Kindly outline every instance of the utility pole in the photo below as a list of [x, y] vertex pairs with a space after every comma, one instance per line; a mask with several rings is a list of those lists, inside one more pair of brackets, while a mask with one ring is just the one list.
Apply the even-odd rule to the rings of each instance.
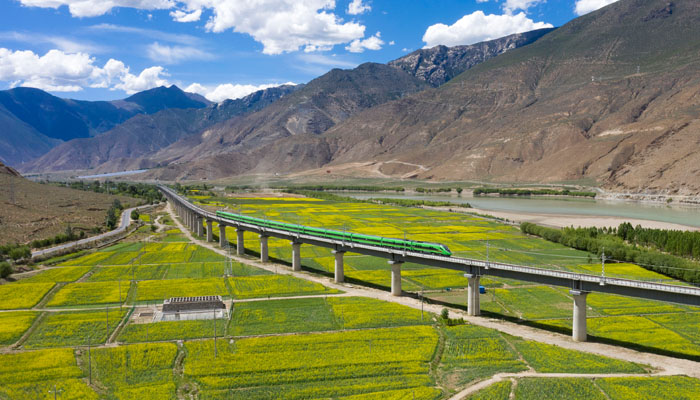
[[216, 324], [217, 321], [216, 316], [216, 308], [214, 311], [214, 343], [215, 359], [218, 355], [217, 348], [217, 344], [216, 337], [217, 339]]
[[63, 392], [63, 389], [57, 389], [57, 385], [55, 383], [53, 386], [53, 390], [48, 390], [49, 394], [53, 393], [54, 395], [54, 400], [58, 399], [57, 398], [57, 394]]
[[92, 336], [88, 335], [88, 347], [89, 375], [89, 383], [91, 386], [92, 382], [92, 377], [91, 358], [91, 337]]
[[421, 295], [420, 293], [421, 301], [421, 322], [423, 322], [424, 314], [424, 288], [421, 288]]
[[486, 244], [486, 269], [488, 269], [490, 265], [490, 243], [487, 239]]

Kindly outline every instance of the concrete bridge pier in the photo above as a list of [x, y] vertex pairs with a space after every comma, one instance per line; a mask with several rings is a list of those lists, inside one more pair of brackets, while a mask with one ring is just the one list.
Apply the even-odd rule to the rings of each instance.
[[265, 263], [269, 261], [268, 248], [268, 242], [269, 236], [263, 235], [259, 235], [260, 241], [260, 261], [264, 263]]
[[219, 226], [220, 233], [219, 234], [219, 241], [220, 247], [224, 248], [228, 247], [226, 245], [228, 244], [226, 236], [226, 226], [221, 224]]
[[207, 242], [213, 242], [213, 221], [208, 219], [206, 221], [207, 226], [206, 231], [207, 229]]
[[292, 270], [295, 271], [301, 271], [301, 243], [297, 242], [291, 242], [292, 246]]
[[200, 216], [196, 215], [195, 217], [196, 229], [197, 236], [199, 237], [203, 236], [203, 218]]
[[467, 301], [468, 303], [468, 315], [473, 316], [480, 316], [480, 295], [479, 291], [480, 281], [480, 275], [466, 274], [465, 275], [468, 279], [468, 289], [467, 293], [468, 297]]
[[241, 229], [237, 229], [236, 234], [237, 232], [237, 254], [240, 255], [244, 255], [245, 251], [244, 242], [244, 233], [245, 231]]
[[572, 337], [575, 342], [583, 342], [587, 341], [587, 332], [586, 309], [586, 298], [589, 292], [578, 290], [570, 290], [569, 292], [572, 296], [574, 300], [573, 315]]
[[334, 279], [336, 283], [344, 283], [344, 257], [345, 251], [333, 251], [335, 256], [334, 275]]
[[387, 262], [391, 265], [391, 294], [394, 296], [401, 296], [402, 292], [401, 279], [401, 267], [403, 263], [402, 261], [395, 261], [391, 260]]

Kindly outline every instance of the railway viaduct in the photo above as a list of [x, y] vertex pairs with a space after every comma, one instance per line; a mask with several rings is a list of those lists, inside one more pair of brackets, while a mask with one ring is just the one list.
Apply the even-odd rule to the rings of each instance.
[[574, 300], [572, 335], [574, 341], [586, 341], [587, 336], [586, 317], [586, 297], [591, 291], [696, 306], [700, 306], [700, 288], [688, 286], [672, 285], [560, 271], [517, 265], [454, 257], [442, 256], [342, 241], [263, 227], [257, 225], [229, 220], [196, 206], [166, 186], [159, 186], [187, 227], [200, 237], [204, 234], [204, 222], [207, 226], [206, 233], [206, 241], [213, 241], [213, 223], [217, 222], [219, 226], [219, 240], [222, 247], [228, 246], [225, 227], [235, 227], [237, 235], [237, 253], [242, 256], [245, 250], [244, 243], [244, 231], [258, 233], [260, 240], [260, 258], [262, 262], [268, 262], [268, 237], [274, 237], [290, 241], [292, 248], [292, 271], [301, 271], [301, 259], [300, 250], [302, 244], [319, 246], [331, 249], [335, 256], [335, 281], [339, 283], [344, 281], [344, 264], [343, 257], [346, 252], [358, 253], [387, 259], [391, 269], [391, 295], [398, 296], [402, 295], [401, 282], [401, 267], [403, 263], [408, 262], [463, 272], [468, 279], [468, 314], [475, 316], [480, 314], [479, 296], [479, 285], [480, 277], [486, 275], [568, 288]]

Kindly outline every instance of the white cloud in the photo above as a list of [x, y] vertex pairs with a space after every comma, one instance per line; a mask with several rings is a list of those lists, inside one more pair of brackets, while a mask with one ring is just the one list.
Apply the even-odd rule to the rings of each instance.
[[221, 102], [228, 99], [238, 99], [260, 90], [283, 85], [294, 85], [296, 83], [288, 82], [283, 84], [264, 84], [260, 85], [236, 84], [222, 84], [215, 86], [205, 86], [198, 83], [193, 83], [183, 90], [187, 92], [196, 93], [201, 95], [213, 102]]
[[353, 0], [348, 4], [347, 14], [353, 15], [357, 15], [362, 14], [366, 12], [371, 11], [371, 6], [367, 5], [368, 4], [363, 4], [363, 0]]
[[575, 4], [575, 13], [580, 16], [596, 10], [613, 3], [618, 0], [577, 0]]
[[395, 40], [394, 42], [393, 40], [389, 42], [390, 47], [391, 46], [395, 45]]
[[193, 60], [209, 60], [215, 58], [214, 55], [195, 47], [183, 46], [174, 46], [162, 45], [157, 42], [155, 42], [147, 47], [147, 55], [151, 60], [168, 64], [175, 64], [182, 61]]
[[95, 59], [86, 53], [68, 53], [54, 49], [41, 56], [31, 51], [14, 51], [4, 48], [0, 48], [0, 81], [12, 82], [12, 86], [28, 86], [50, 91], [65, 92], [72, 92], [79, 91], [86, 87], [106, 88], [123, 90], [129, 94], [154, 87], [167, 84], [166, 74], [163, 68], [159, 66], [144, 69], [138, 76], [131, 74], [123, 62], [111, 59], [101, 68], [95, 64]]
[[28, 6], [57, 8], [67, 4], [72, 15], [78, 17], [87, 17], [103, 15], [116, 7], [126, 7], [149, 10], [158, 9], [173, 9], [173, 17], [177, 21], [188, 20], [200, 15], [203, 10], [211, 10], [213, 14], [205, 25], [207, 30], [213, 32], [222, 32], [230, 29], [235, 32], [249, 35], [255, 40], [263, 44], [263, 54], [275, 54], [296, 51], [302, 48], [306, 51], [328, 50], [337, 44], [348, 43], [364, 36], [365, 26], [355, 22], [345, 22], [332, 12], [335, 7], [334, 0], [191, 0], [19, 0], [23, 5]]
[[510, 15], [517, 10], [521, 10], [527, 12], [529, 8], [530, 8], [538, 4], [547, 1], [545, 0], [506, 0], [503, 5], [503, 9], [505, 13]]
[[193, 46], [199, 44], [203, 41], [195, 36], [184, 34], [176, 34], [150, 29], [132, 27], [120, 25], [108, 24], [105, 23], [91, 26], [88, 28], [93, 31], [111, 33], [121, 33], [132, 34], [147, 37], [152, 39]]
[[113, 89], [119, 89], [124, 91], [128, 94], [132, 94], [141, 91], [161, 86], [166, 86], [170, 83], [161, 76], [168, 75], [164, 72], [164, 68], [159, 66], [154, 66], [143, 70], [138, 76], [128, 73], [128, 68], [120, 77], [121, 83], [115, 85]]
[[364, 52], [365, 49], [372, 50], [380, 50], [385, 42], [380, 39], [380, 32], [377, 32], [375, 35], [365, 39], [357, 39], [353, 41], [347, 46], [344, 48], [348, 51], [355, 53], [359, 53]]
[[466, 45], [494, 39], [513, 34], [544, 28], [551, 28], [552, 24], [541, 22], [535, 22], [522, 13], [514, 15], [486, 15], [481, 11], [475, 11], [474, 13], [466, 15], [452, 25], [447, 25], [440, 23], [428, 27], [422, 39], [426, 44], [425, 48], [441, 45], [449, 46]]
[[102, 53], [106, 51], [105, 46], [98, 45], [69, 38], [59, 36], [55, 36], [36, 33], [26, 33], [14, 31], [4, 31], [0, 33], [0, 40], [31, 44], [35, 45], [39, 43], [45, 44], [49, 44], [60, 50], [71, 53], [83, 52], [92, 53]]
[[196, 22], [201, 18], [202, 10], [198, 9], [189, 13], [179, 10], [174, 11], [169, 14], [175, 21], [180, 22]]
[[103, 15], [109, 12], [114, 8], [119, 7], [127, 7], [145, 10], [166, 9], [174, 8], [174, 1], [168, 0], [19, 0], [23, 5], [27, 6], [56, 9], [64, 5], [68, 6], [71, 15], [77, 17], [93, 17]]

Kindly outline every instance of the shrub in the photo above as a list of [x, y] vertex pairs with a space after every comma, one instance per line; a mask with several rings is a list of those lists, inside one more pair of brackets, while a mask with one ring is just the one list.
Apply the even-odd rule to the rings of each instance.
[[0, 262], [0, 278], [7, 278], [13, 271], [12, 267], [8, 262], [4, 261], [5, 262]]
[[138, 220], [140, 215], [138, 211], [139, 210], [133, 210], [131, 213], [131, 219], [134, 220]]

